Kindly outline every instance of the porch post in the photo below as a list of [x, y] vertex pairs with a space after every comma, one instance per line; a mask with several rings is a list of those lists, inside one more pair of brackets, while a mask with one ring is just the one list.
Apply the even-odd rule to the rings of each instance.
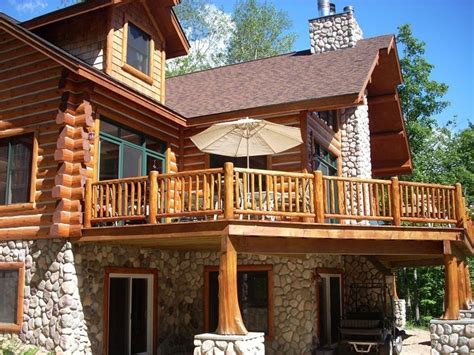
[[238, 301], [237, 284], [237, 253], [233, 244], [228, 236], [223, 236], [221, 243], [221, 250], [218, 281], [219, 279], [219, 312], [217, 333], [220, 335], [246, 335], [248, 332], [243, 323]]
[[470, 275], [469, 266], [467, 262], [465, 264], [465, 269], [466, 295], [468, 305], [473, 302], [472, 296], [472, 292], [471, 279]]
[[459, 305], [462, 310], [468, 309], [467, 300], [466, 280], [465, 276], [465, 272], [464, 261], [463, 262], [462, 260], [457, 262], [458, 268], [458, 275], [459, 295], [458, 293], [459, 299]]
[[459, 303], [458, 274], [457, 259], [455, 256], [448, 254], [444, 255], [445, 271], [445, 312], [441, 318], [447, 320], [454, 320], [459, 319]]

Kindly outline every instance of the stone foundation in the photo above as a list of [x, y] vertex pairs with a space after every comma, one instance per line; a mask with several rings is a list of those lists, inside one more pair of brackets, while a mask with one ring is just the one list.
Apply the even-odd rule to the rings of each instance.
[[262, 333], [251, 333], [251, 332], [246, 335], [234, 335], [228, 336], [209, 333], [196, 335], [194, 339], [194, 355], [265, 355], [264, 334]]
[[450, 320], [439, 320], [438, 319], [430, 321], [431, 343], [431, 355], [442, 355], [453, 354], [466, 355], [474, 353], [474, 323], [472, 319]]
[[405, 328], [406, 324], [406, 303], [404, 299], [399, 299], [397, 300], [393, 300], [393, 315], [395, 319], [395, 324], [398, 328], [403, 329]]

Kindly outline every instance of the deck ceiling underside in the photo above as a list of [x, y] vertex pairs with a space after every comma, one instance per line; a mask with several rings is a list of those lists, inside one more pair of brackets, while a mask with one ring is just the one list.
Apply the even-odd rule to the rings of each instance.
[[156, 225], [134, 225], [119, 227], [107, 227], [84, 229], [82, 237], [76, 240], [77, 243], [99, 243], [137, 245], [162, 249], [189, 250], [220, 250], [222, 236], [230, 236], [238, 252], [254, 254], [289, 254], [293, 255], [316, 254], [347, 255], [369, 255], [378, 257], [388, 266], [430, 265], [441, 264], [448, 245], [456, 249], [457, 254], [467, 255], [471, 253], [469, 244], [465, 239], [462, 229], [349, 225], [321, 225], [305, 223], [241, 221], [227, 221], [194, 222]]

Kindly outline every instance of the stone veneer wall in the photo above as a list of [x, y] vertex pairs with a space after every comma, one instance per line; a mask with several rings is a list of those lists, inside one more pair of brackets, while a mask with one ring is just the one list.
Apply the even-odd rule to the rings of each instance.
[[56, 240], [38, 240], [34, 241], [10, 241], [0, 243], [0, 262], [25, 262], [24, 314], [23, 322], [19, 336], [22, 341], [26, 343], [40, 346], [57, 353], [90, 353], [90, 343], [88, 339], [87, 328], [83, 320], [82, 306], [77, 285], [77, 278], [75, 268], [75, 260], [70, 243]]
[[[68, 242], [53, 240], [0, 242], [0, 261], [25, 261], [25, 282], [24, 319], [19, 336], [24, 343], [40, 346], [58, 353], [91, 354], [101, 354], [103, 342], [102, 305], [105, 267], [156, 268], [158, 272], [158, 321], [160, 354], [192, 352], [194, 335], [203, 333], [203, 305], [204, 265], [218, 265], [218, 252], [177, 252], [135, 247], [103, 245], [72, 245]], [[347, 289], [350, 282], [362, 282], [369, 279], [366, 275], [377, 275], [370, 263], [362, 257], [320, 256], [313, 255], [300, 258], [292, 258], [273, 256], [239, 255], [239, 264], [272, 264], [273, 268], [274, 337], [265, 344], [267, 354], [289, 353], [310, 354], [317, 343], [317, 309], [315, 280], [314, 273], [316, 268], [346, 268], [345, 283]]]
[[354, 17], [353, 12], [347, 12], [313, 19], [309, 21], [309, 27], [311, 43], [311, 53], [318, 53], [356, 46], [357, 41], [363, 37], [362, 31]]
[[431, 321], [430, 327], [431, 337], [431, 355], [440, 355], [454, 354], [465, 355], [474, 353], [474, 322], [472, 319], [450, 320], [442, 320], [436, 319]]

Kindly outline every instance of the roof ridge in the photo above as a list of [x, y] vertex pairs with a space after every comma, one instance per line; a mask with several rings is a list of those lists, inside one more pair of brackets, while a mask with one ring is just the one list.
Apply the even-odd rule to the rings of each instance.
[[[247, 61], [236, 63], [229, 64], [195, 71], [188, 73], [180, 74], [165, 78], [168, 80], [192, 75], [215, 70], [246, 64], [261, 61], [272, 59], [285, 56], [294, 55], [300, 53], [306, 52], [310, 52], [310, 49], [302, 49], [304, 50], [293, 51], [262, 58], [255, 59]], [[379, 38], [392, 36], [392, 38], [396, 36], [393, 34], [387, 34], [383, 35], [379, 35], [372, 37], [360, 39], [359, 41], [363, 41], [365, 42]], [[319, 53], [313, 54], [316, 55], [333, 54], [344, 50], [358, 48], [356, 47], [345, 47], [334, 51], [330, 51]]]

